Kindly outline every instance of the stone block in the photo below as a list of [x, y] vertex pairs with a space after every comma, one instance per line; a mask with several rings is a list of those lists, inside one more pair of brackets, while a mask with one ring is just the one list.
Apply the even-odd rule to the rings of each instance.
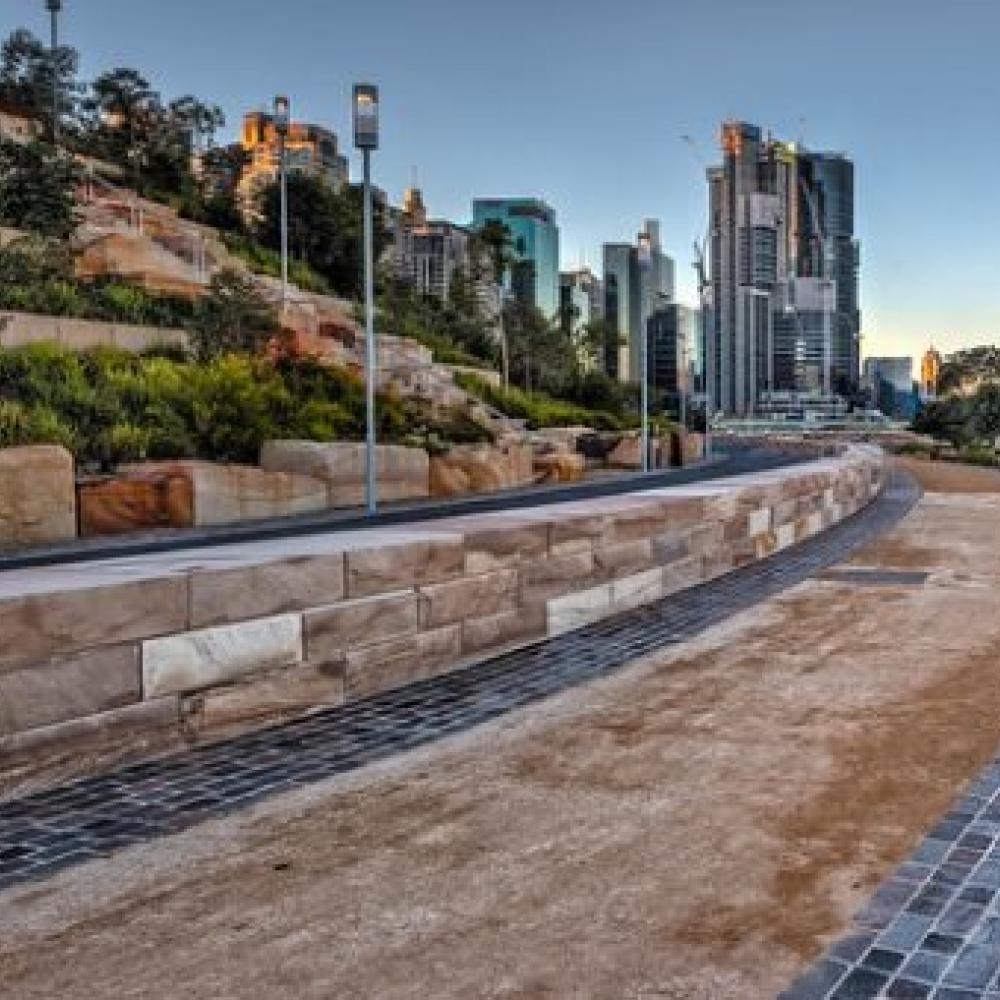
[[639, 469], [642, 465], [642, 454], [641, 439], [637, 434], [623, 435], [618, 442], [608, 453], [605, 460], [607, 465], [614, 468], [633, 469]]
[[159, 477], [188, 478], [193, 499], [193, 525], [206, 526], [239, 523], [243, 521], [287, 516], [324, 510], [327, 506], [326, 485], [314, 478], [282, 472], [274, 472], [250, 466], [194, 460], [171, 462], [153, 462], [127, 466], [123, 471], [125, 478], [152, 479]]
[[533, 471], [537, 482], [544, 483], [570, 483], [582, 481], [586, 471], [586, 461], [584, 456], [574, 452], [560, 451], [554, 451], [533, 456]]
[[140, 698], [139, 650], [137, 643], [90, 650], [50, 662], [0, 674], [0, 735], [6, 735], [96, 714], [137, 702]]
[[465, 620], [462, 624], [462, 646], [464, 654], [475, 653], [501, 646], [512, 642], [544, 637], [547, 629], [547, 610], [545, 604], [536, 603], [519, 607], [514, 610]]
[[679, 559], [662, 567], [662, 595], [665, 596], [698, 584], [704, 579], [705, 570], [703, 557], [695, 555]]
[[549, 635], [557, 635], [577, 628], [606, 616], [611, 610], [612, 585], [608, 583], [550, 599], [547, 604], [547, 630]]
[[594, 573], [594, 554], [592, 548], [582, 552], [574, 552], [564, 555], [551, 555], [547, 558], [524, 565], [521, 570], [522, 601], [527, 604], [548, 599], [578, 588], [593, 579]]
[[82, 483], [78, 490], [81, 537], [107, 536], [165, 528], [188, 528], [195, 524], [194, 488], [191, 476], [179, 468], [158, 467], [144, 471], [139, 469], [115, 478]]
[[0, 450], [0, 549], [60, 542], [75, 539], [77, 531], [76, 507], [73, 458], [67, 450], [58, 446], [40, 445]]
[[482, 527], [471, 528], [463, 532], [465, 541], [465, 572], [470, 574], [486, 572], [495, 569], [520, 564], [525, 561], [544, 558], [547, 552], [549, 528], [546, 523], [528, 523], [512, 519], [493, 523], [484, 521]]
[[293, 664], [302, 660], [302, 624], [300, 615], [283, 615], [194, 631], [142, 642], [143, 696], [148, 698], [169, 694], [195, 691], [232, 681], [245, 675]]
[[778, 526], [775, 533], [776, 541], [776, 550], [781, 550], [788, 547], [794, 543], [796, 539], [796, 526], [794, 522], [782, 524]]
[[669, 528], [675, 527], [662, 505], [654, 503], [644, 503], [635, 505], [622, 505], [615, 513], [611, 521], [611, 529], [608, 541], [612, 543], [623, 543], [648, 539], [660, 535]]
[[752, 511], [748, 516], [748, 522], [747, 529], [748, 533], [752, 538], [769, 532], [771, 528], [772, 518], [772, 512], [769, 506]]
[[398, 542], [389, 541], [375, 547], [358, 549], [346, 553], [347, 596], [352, 598], [390, 592], [454, 578], [464, 573], [465, 553], [463, 540], [459, 536]]
[[651, 538], [652, 554], [654, 562], [663, 565], [671, 563], [686, 556], [689, 551], [687, 534], [682, 531], [673, 531]]
[[413, 636], [397, 638], [349, 650], [345, 659], [345, 689], [347, 698], [351, 700], [407, 684], [445, 671], [456, 665], [462, 650], [462, 625], [454, 624], [437, 629], [420, 632]]
[[662, 566], [615, 580], [611, 584], [610, 604], [612, 613], [651, 603], [663, 596], [664, 575]]
[[344, 555], [339, 553], [326, 556], [308, 556], [215, 572], [207, 570], [193, 573], [190, 579], [191, 627], [196, 628], [266, 616], [334, 603], [344, 597]]
[[449, 582], [421, 586], [419, 591], [420, 609], [420, 624], [422, 628], [433, 628], [470, 618], [480, 617], [514, 609], [518, 603], [519, 575], [516, 568], [509, 568], [474, 576], [465, 576]]
[[652, 567], [654, 563], [652, 543], [650, 538], [616, 544], [596, 546], [594, 550], [594, 560], [595, 576], [600, 579], [608, 579], [622, 577]]
[[723, 528], [721, 522], [714, 521], [700, 525], [689, 532], [687, 538], [687, 547], [689, 554], [706, 556], [712, 553], [723, 545]]
[[702, 580], [708, 581], [732, 571], [734, 567], [734, 556], [732, 550], [720, 548], [712, 553], [702, 557]]
[[549, 550], [551, 556], [564, 555], [591, 550], [597, 544], [602, 544], [612, 540], [614, 529], [613, 517], [605, 513], [585, 514], [571, 513], [561, 518], [557, 512], [551, 523], [549, 538]]
[[429, 464], [429, 481], [430, 495], [436, 497], [495, 491], [527, 485], [533, 481], [531, 446], [525, 442], [512, 442], [505, 445], [454, 445], [445, 454], [432, 457]]
[[[319, 480], [326, 484], [329, 504], [336, 507], [361, 505], [365, 499], [365, 444], [358, 442], [321, 442], [290, 440], [264, 442], [260, 459], [261, 468], [268, 471], [290, 473]], [[379, 500], [384, 501], [425, 498], [429, 495], [429, 459], [425, 450], [397, 445], [378, 445], [376, 455]]]
[[305, 657], [311, 663], [335, 662], [343, 660], [348, 648], [371, 642], [416, 633], [418, 626], [418, 595], [413, 591], [402, 591], [393, 593], [351, 600], [327, 607], [318, 607], [305, 612], [303, 618]]
[[224, 726], [277, 718], [300, 713], [319, 707], [330, 707], [343, 704], [345, 697], [343, 665], [301, 663], [262, 675], [253, 675], [234, 685], [187, 696], [182, 709], [187, 730], [211, 730]]
[[0, 671], [45, 660], [50, 657], [186, 630], [188, 617], [188, 587], [186, 578], [172, 578], [137, 580], [124, 584], [30, 594], [0, 600]]

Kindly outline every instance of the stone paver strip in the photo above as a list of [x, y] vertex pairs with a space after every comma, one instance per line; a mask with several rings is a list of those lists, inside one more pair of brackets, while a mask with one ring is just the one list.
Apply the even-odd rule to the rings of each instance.
[[[466, 729], [579, 684], [609, 674], [638, 657], [693, 636], [840, 561], [855, 547], [869, 542], [902, 517], [914, 503], [919, 492], [912, 479], [897, 477], [877, 502], [828, 531], [769, 560], [747, 566], [717, 580], [460, 671], [433, 678], [348, 705], [321, 710], [293, 721], [230, 740], [143, 762], [0, 805], [0, 888], [50, 873], [127, 845], [171, 833], [285, 790], [309, 784]], [[959, 976], [975, 976], [992, 939], [971, 937], [952, 963]], [[907, 892], [889, 893], [879, 913], [886, 929], [919, 885], [908, 881]], [[846, 981], [849, 966], [842, 960], [828, 959], [818, 983], [837, 970]], [[874, 981], [862, 959], [851, 966], [857, 984]]]
[[[780, 996], [780, 1000], [839, 1000], [844, 997], [923, 997], [932, 1000], [992, 1000], [1000, 995], [1000, 758], [991, 764], [923, 840], [908, 862], [904, 863], [878, 888], [870, 901], [855, 917], [856, 928], [832, 946], [826, 955]], [[883, 978], [875, 989], [877, 975]]]

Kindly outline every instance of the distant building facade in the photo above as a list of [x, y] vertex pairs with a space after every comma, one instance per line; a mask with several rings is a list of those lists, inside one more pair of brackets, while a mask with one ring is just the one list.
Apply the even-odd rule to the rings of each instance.
[[674, 298], [675, 290], [674, 261], [662, 250], [659, 221], [647, 219], [634, 244], [608, 243], [603, 246], [604, 315], [612, 335], [605, 349], [605, 370], [609, 375], [622, 381], [638, 382], [641, 378], [641, 343], [647, 332], [647, 323], [652, 314]]
[[920, 381], [921, 397], [925, 400], [934, 400], [937, 396], [941, 371], [942, 359], [941, 355], [932, 345], [924, 354], [921, 361], [920, 374]]
[[483, 315], [499, 336], [501, 301], [500, 290], [493, 278], [491, 266], [486, 249], [477, 247], [469, 228], [444, 220], [430, 220], [419, 188], [410, 188], [405, 192], [402, 208], [391, 213], [392, 244], [388, 252], [395, 274], [422, 294], [448, 301], [456, 274], [461, 271], [469, 280]]
[[[285, 142], [286, 165], [289, 173], [303, 173], [319, 178], [337, 191], [349, 182], [348, 159], [339, 152], [338, 138], [334, 132], [319, 125], [291, 122]], [[242, 203], [249, 209], [257, 190], [279, 177], [280, 169], [280, 140], [272, 114], [257, 111], [244, 114], [241, 143], [250, 160], [240, 177], [239, 190]]]
[[559, 234], [555, 211], [542, 200], [529, 198], [492, 198], [473, 201], [473, 228], [480, 229], [486, 222], [497, 221], [507, 226], [512, 236], [514, 253], [518, 261], [530, 265], [525, 269], [520, 269], [514, 280], [508, 279], [509, 290], [523, 303], [537, 307], [549, 320], [557, 318], [560, 304], [559, 281]]
[[887, 416], [897, 419], [912, 419], [916, 408], [916, 395], [914, 389], [912, 357], [903, 356], [899, 357], [869, 357], [864, 360], [862, 384], [874, 404]]
[[41, 138], [43, 131], [42, 123], [25, 108], [5, 101], [0, 101], [0, 139], [24, 145]]
[[860, 314], [858, 308], [859, 245], [854, 237], [854, 170], [852, 162], [840, 154], [810, 152], [796, 145], [764, 137], [756, 125], [733, 121], [723, 124], [721, 136], [723, 163], [708, 170], [710, 213], [710, 324], [707, 338], [713, 407], [731, 416], [753, 416], [763, 398], [779, 393], [804, 393], [813, 398], [852, 395], [858, 387]]
[[701, 338], [701, 315], [699, 310], [674, 302], [668, 302], [653, 311], [647, 320], [650, 388], [650, 396], [654, 409], [661, 409], [675, 413], [679, 412], [679, 399], [682, 392], [691, 397], [695, 389], [695, 373], [699, 342]]
[[[603, 318], [604, 302], [603, 282], [587, 267], [582, 266], [573, 270], [560, 273], [560, 303], [559, 314], [561, 328], [579, 344], [588, 326]], [[590, 368], [595, 362], [589, 351], [585, 352], [581, 351], [581, 360], [585, 368]]]

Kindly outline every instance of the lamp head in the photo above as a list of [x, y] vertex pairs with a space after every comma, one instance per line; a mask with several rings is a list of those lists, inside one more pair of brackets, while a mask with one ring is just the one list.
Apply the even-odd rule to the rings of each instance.
[[290, 101], [288, 97], [284, 95], [279, 95], [275, 97], [273, 107], [273, 117], [276, 131], [282, 136], [287, 135], [289, 129], [290, 119]]
[[378, 149], [379, 139], [379, 95], [377, 85], [363, 83], [353, 86], [353, 110], [354, 144], [357, 149], [366, 150]]

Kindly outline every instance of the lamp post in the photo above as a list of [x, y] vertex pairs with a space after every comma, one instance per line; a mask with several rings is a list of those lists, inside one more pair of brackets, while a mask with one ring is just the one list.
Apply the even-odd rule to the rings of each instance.
[[62, 8], [62, 0], [46, 0], [46, 8], [50, 14], [50, 61], [52, 77], [52, 133], [54, 146], [58, 144], [59, 134], [59, 82], [57, 49], [58, 45], [58, 15]]
[[[641, 467], [643, 472], [649, 472], [649, 438], [648, 405], [649, 390], [648, 381], [648, 347], [649, 327], [647, 318], [645, 329], [640, 339], [640, 367], [641, 389], [640, 399], [641, 415], [641, 440], [642, 462]], [[640, 237], [637, 249], [637, 257], [642, 281], [647, 281], [652, 263], [652, 249], [648, 240]]]
[[364, 209], [364, 284], [366, 331], [366, 498], [367, 514], [374, 515], [377, 505], [376, 435], [375, 416], [376, 351], [374, 325], [373, 256], [373, 222], [370, 157], [371, 151], [378, 148], [378, 123], [379, 101], [378, 88], [373, 84], [361, 83], [353, 87], [353, 109], [354, 145], [363, 153]]
[[273, 111], [274, 126], [278, 136], [279, 150], [280, 219], [281, 277], [281, 309], [283, 314], [287, 308], [288, 290], [288, 215], [286, 142], [290, 124], [290, 102], [288, 96], [280, 95], [274, 98]]

